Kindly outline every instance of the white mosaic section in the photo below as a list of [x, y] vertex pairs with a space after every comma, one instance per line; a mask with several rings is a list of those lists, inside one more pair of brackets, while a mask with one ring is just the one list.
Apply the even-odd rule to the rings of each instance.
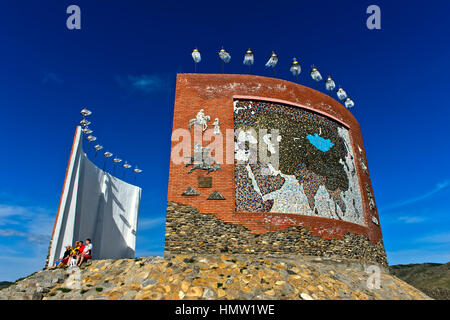
[[343, 193], [344, 195], [342, 198], [347, 208], [344, 220], [362, 225], [365, 225], [363, 208], [362, 205], [362, 198], [360, 188], [360, 184], [355, 165], [356, 158], [355, 158], [348, 130], [344, 128], [338, 128], [338, 132], [339, 136], [343, 138], [345, 142], [348, 152], [345, 161], [347, 165], [344, 165], [344, 169], [346, 173], [349, 180], [349, 186], [348, 190]]
[[[351, 222], [361, 225], [365, 225], [359, 181], [355, 166], [354, 155], [348, 130], [344, 128], [338, 128], [338, 135], [343, 138], [348, 151], [346, 158], [341, 160], [348, 178], [349, 184], [349, 188], [345, 192], [341, 192], [341, 198], [344, 203], [346, 208], [345, 212], [337, 205], [330, 194], [324, 186], [320, 186], [315, 195], [315, 207], [318, 213], [313, 212], [309, 206], [307, 197], [303, 189], [303, 185], [299, 183], [294, 175], [287, 175], [275, 170], [269, 165], [271, 175], [280, 175], [287, 180], [280, 189], [262, 196], [264, 202], [271, 199], [275, 202], [270, 212], [278, 212], [299, 214], [311, 216], [317, 216]], [[256, 183], [251, 167], [247, 166], [248, 173], [254, 187]], [[258, 186], [255, 189], [261, 196]]]

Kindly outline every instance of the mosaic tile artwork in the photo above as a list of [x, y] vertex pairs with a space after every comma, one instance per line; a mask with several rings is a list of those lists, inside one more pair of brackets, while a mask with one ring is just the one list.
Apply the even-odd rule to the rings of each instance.
[[[330, 218], [365, 225], [359, 181], [355, 166], [355, 160], [348, 129], [332, 119], [305, 109], [269, 102], [245, 100], [235, 100], [234, 105], [234, 129], [240, 131], [235, 140], [235, 157], [237, 161], [235, 168], [235, 212], [266, 212], [289, 213]], [[259, 129], [279, 130], [278, 143], [279, 162], [277, 170], [269, 163], [264, 163], [257, 159], [257, 152], [247, 146], [253, 142], [267, 143], [268, 154], [272, 154], [277, 152], [267, 139], [258, 139]]]

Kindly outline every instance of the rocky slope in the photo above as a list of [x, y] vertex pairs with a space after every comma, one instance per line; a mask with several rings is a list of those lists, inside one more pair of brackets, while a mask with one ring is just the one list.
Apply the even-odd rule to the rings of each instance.
[[135, 299], [300, 299], [308, 300], [313, 299], [429, 299], [426, 295], [408, 284], [382, 270], [381, 277], [381, 287], [377, 289], [369, 289], [367, 285], [369, 274], [365, 271], [368, 266], [356, 261], [302, 256], [296, 257], [272, 257], [211, 255], [205, 256], [186, 255], [166, 257], [151, 257], [135, 259], [109, 260], [97, 260], [79, 269], [42, 270], [0, 291], [0, 299], [106, 299], [110, 300]]
[[450, 300], [450, 262], [445, 264], [431, 263], [400, 265], [389, 266], [389, 269], [391, 273], [417, 288], [431, 297], [435, 299], [444, 300]]

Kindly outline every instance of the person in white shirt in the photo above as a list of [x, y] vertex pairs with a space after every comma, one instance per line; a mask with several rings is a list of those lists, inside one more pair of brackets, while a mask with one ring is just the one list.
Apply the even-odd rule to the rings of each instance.
[[90, 239], [86, 239], [86, 244], [84, 248], [83, 252], [80, 253], [78, 258], [77, 265], [77, 266], [81, 267], [82, 263], [90, 259], [92, 259], [91, 250], [92, 252], [92, 244]]

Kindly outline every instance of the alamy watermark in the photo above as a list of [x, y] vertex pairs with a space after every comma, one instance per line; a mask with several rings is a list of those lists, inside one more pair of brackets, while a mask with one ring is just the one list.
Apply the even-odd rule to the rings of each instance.
[[375, 265], [371, 265], [366, 268], [365, 272], [370, 275], [366, 281], [366, 285], [368, 289], [372, 290], [376, 290], [381, 288], [381, 270], [379, 266]]
[[377, 30], [381, 29], [381, 10], [379, 6], [375, 5], [371, 5], [367, 7], [366, 13], [371, 15], [367, 18], [366, 25], [369, 30], [379, 29]]
[[81, 29], [81, 10], [79, 6], [75, 5], [71, 5], [67, 7], [66, 13], [71, 15], [67, 18], [66, 23], [66, 25], [69, 30], [74, 30], [74, 29], [78, 30]]
[[75, 266], [76, 267], [69, 267], [66, 271], [68, 275], [68, 276], [64, 283], [64, 287], [73, 290], [80, 290], [81, 288], [81, 281], [82, 279], [81, 272], [80, 268]]

